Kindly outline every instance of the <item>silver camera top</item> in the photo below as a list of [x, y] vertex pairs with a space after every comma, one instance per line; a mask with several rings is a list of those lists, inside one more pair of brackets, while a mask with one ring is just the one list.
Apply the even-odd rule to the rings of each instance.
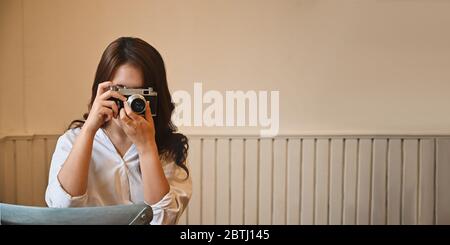
[[[116, 91], [123, 95], [123, 96], [127, 97], [126, 103], [130, 106], [133, 111], [139, 114], [144, 115], [146, 106], [146, 101], [149, 101], [152, 107], [152, 116], [156, 116], [157, 102], [157, 92], [152, 90], [154, 89], [150, 87], [148, 88], [127, 88], [123, 86], [119, 85], [114, 85], [110, 87], [110, 91]], [[121, 101], [113, 98], [111, 99], [116, 101], [120, 110], [123, 105]]]
[[152, 96], [156, 96], [157, 94], [157, 92], [152, 90], [154, 89], [150, 87], [148, 88], [127, 88], [123, 86], [114, 85], [110, 87], [110, 90], [119, 92], [123, 95], [126, 96], [130, 96], [136, 94]]

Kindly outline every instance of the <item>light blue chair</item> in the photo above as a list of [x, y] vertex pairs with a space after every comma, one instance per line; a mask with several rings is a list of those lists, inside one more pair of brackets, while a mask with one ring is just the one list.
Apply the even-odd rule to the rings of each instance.
[[122, 205], [114, 206], [91, 207], [73, 208], [52, 208], [4, 204], [0, 203], [0, 224], [5, 225], [148, 225], [153, 217], [152, 208], [145, 204]]

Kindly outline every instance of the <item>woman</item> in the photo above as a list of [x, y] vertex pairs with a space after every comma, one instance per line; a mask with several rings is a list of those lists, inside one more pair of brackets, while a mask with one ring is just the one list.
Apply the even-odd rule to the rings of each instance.
[[[191, 196], [191, 181], [186, 163], [188, 144], [187, 138], [183, 135], [175, 132], [176, 128], [171, 121], [171, 114], [174, 108], [171, 99], [166, 78], [164, 63], [158, 51], [146, 42], [138, 38], [122, 37], [111, 43], [104, 52], [98, 65], [92, 89], [92, 96], [84, 120], [74, 120], [66, 132], [59, 138], [52, 158], [46, 195], [46, 201], [49, 207], [73, 207], [115, 205], [138, 203], [144, 202], [153, 208], [154, 216], [151, 224], [176, 224]], [[133, 112], [123, 95], [117, 91], [112, 91], [110, 87], [119, 85], [129, 88], [153, 88], [157, 93], [157, 104], [155, 109], [147, 102], [144, 116]], [[124, 108], [119, 109], [117, 104], [113, 99], [123, 101]], [[152, 117], [151, 110], [155, 110], [158, 114]]]

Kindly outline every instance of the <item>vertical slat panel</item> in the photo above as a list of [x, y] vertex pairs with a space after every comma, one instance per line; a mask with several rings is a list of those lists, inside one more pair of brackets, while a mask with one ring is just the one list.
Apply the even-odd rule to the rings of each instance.
[[387, 140], [383, 139], [375, 139], [373, 143], [373, 157], [372, 190], [372, 203], [371, 220], [371, 224], [381, 225], [386, 224], [386, 186], [387, 176], [386, 172], [387, 158]]
[[202, 224], [209, 225], [215, 224], [215, 172], [215, 139], [203, 139], [202, 158], [202, 195]]
[[314, 203], [315, 199], [314, 194], [314, 182], [315, 152], [315, 139], [303, 139], [302, 165], [301, 190], [302, 194], [301, 199], [301, 224], [314, 224]]
[[272, 139], [260, 139], [260, 152], [259, 185], [259, 200], [258, 204], [259, 206], [258, 210], [259, 210], [258, 216], [259, 224], [268, 225], [272, 223], [272, 186]]
[[318, 139], [316, 146], [317, 147], [316, 154], [316, 161], [315, 196], [315, 224], [323, 225], [328, 224], [328, 209], [329, 187], [329, 149], [329, 139]]
[[16, 198], [16, 170], [15, 147], [15, 141], [10, 139], [6, 139], [4, 143], [4, 150], [5, 148], [4, 157], [5, 160], [4, 165], [4, 174], [5, 178], [4, 183], [5, 183], [4, 190], [4, 202], [6, 203], [15, 204], [17, 199]]
[[273, 210], [272, 216], [273, 224], [276, 225], [286, 224], [286, 178], [287, 162], [286, 153], [287, 147], [285, 139], [276, 139], [274, 142], [274, 163], [273, 167], [274, 189], [273, 193], [274, 197]]
[[258, 197], [258, 187], [257, 189], [258, 181], [258, 147], [258, 143], [257, 139], [247, 139], [245, 142], [245, 167], [244, 174], [245, 172], [244, 180], [245, 178], [244, 189], [244, 224], [256, 225], [258, 221], [257, 203]]
[[418, 199], [418, 153], [418, 140], [414, 139], [408, 139], [404, 141], [404, 150], [403, 148], [404, 155], [403, 178], [403, 185], [402, 214], [402, 224], [407, 224], [409, 225], [417, 223]]
[[3, 138], [0, 138], [0, 203], [4, 202], [4, 194], [5, 184], [4, 163], [5, 162], [4, 159], [5, 155], [4, 154], [4, 143]]
[[330, 160], [330, 199], [329, 220], [329, 224], [335, 225], [342, 224], [342, 217], [343, 195], [343, 172], [344, 146], [343, 139], [331, 139]]
[[387, 200], [387, 223], [391, 225], [397, 225], [401, 223], [401, 208], [402, 176], [402, 139], [389, 139], [388, 156], [388, 165]]
[[45, 206], [45, 199], [44, 201], [46, 187], [47, 185], [47, 181], [46, 176], [48, 171], [46, 162], [45, 149], [45, 140], [41, 138], [42, 139], [34, 139], [32, 143], [32, 164], [31, 168], [32, 176], [33, 189], [32, 193], [33, 193], [32, 201], [33, 205], [38, 206]]
[[371, 185], [371, 180], [372, 158], [372, 139], [362, 139], [359, 141], [358, 164], [358, 174], [357, 197], [357, 224], [366, 225], [370, 223], [370, 207]]
[[243, 224], [243, 220], [244, 200], [244, 182], [243, 178], [244, 164], [244, 146], [243, 139], [231, 139], [231, 173], [231, 201], [230, 199], [231, 211], [230, 209], [231, 214], [230, 223], [235, 225], [239, 225]]
[[450, 223], [450, 187], [450, 139], [437, 139], [437, 148], [436, 185], [436, 223], [441, 224], [449, 225]]
[[202, 178], [201, 165], [202, 167], [201, 160], [201, 139], [197, 138], [192, 138], [189, 142], [189, 149], [188, 160], [190, 167], [192, 183], [192, 196], [189, 204], [188, 213], [188, 218], [187, 223], [192, 225], [196, 225], [201, 224], [201, 191], [202, 181], [201, 176]]
[[292, 225], [296, 225], [300, 224], [300, 182], [301, 146], [301, 139], [289, 139], [288, 143], [287, 168], [287, 224]]
[[23, 205], [32, 205], [33, 201], [33, 195], [32, 190], [33, 192], [32, 173], [32, 159], [31, 154], [32, 150], [31, 145], [31, 140], [26, 139], [24, 140], [16, 140], [16, 146], [15, 151], [16, 149], [17, 179], [17, 203]]
[[429, 225], [434, 224], [434, 206], [435, 201], [434, 190], [435, 178], [434, 174], [435, 168], [435, 147], [433, 139], [424, 139], [420, 141], [419, 178], [419, 206], [418, 223], [420, 224]]
[[230, 161], [230, 139], [218, 139], [217, 146], [217, 188], [216, 219], [216, 223], [220, 225], [226, 225], [230, 224]]
[[351, 225], [356, 224], [356, 208], [357, 172], [357, 154], [358, 140], [354, 139], [346, 139], [345, 144], [344, 175], [344, 193], [343, 216], [343, 224]]
[[[193, 195], [188, 208], [180, 219], [179, 224], [286, 224], [356, 224], [435, 224], [450, 224], [450, 195], [448, 191], [450, 186], [450, 139], [445, 138], [395, 139], [346, 139], [304, 139], [292, 137], [288, 140], [281, 138], [273, 139], [219, 139], [209, 138], [202, 141], [195, 137], [190, 140], [190, 150], [188, 160], [193, 181]], [[28, 205], [43, 205], [49, 165], [57, 139], [57, 136], [45, 138], [35, 138], [31, 141], [26, 139], [6, 139], [0, 147], [0, 202], [17, 203]]]

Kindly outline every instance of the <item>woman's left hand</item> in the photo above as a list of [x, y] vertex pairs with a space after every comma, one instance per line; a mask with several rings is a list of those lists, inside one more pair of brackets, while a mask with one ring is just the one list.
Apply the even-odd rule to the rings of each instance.
[[144, 153], [146, 149], [158, 150], [156, 149], [155, 135], [155, 131], [153, 119], [151, 114], [151, 110], [148, 100], [146, 103], [145, 118], [139, 115], [132, 111], [131, 107], [126, 103], [122, 103], [124, 104], [124, 108], [120, 110], [120, 123], [124, 131], [130, 139], [136, 146], [139, 153]]

